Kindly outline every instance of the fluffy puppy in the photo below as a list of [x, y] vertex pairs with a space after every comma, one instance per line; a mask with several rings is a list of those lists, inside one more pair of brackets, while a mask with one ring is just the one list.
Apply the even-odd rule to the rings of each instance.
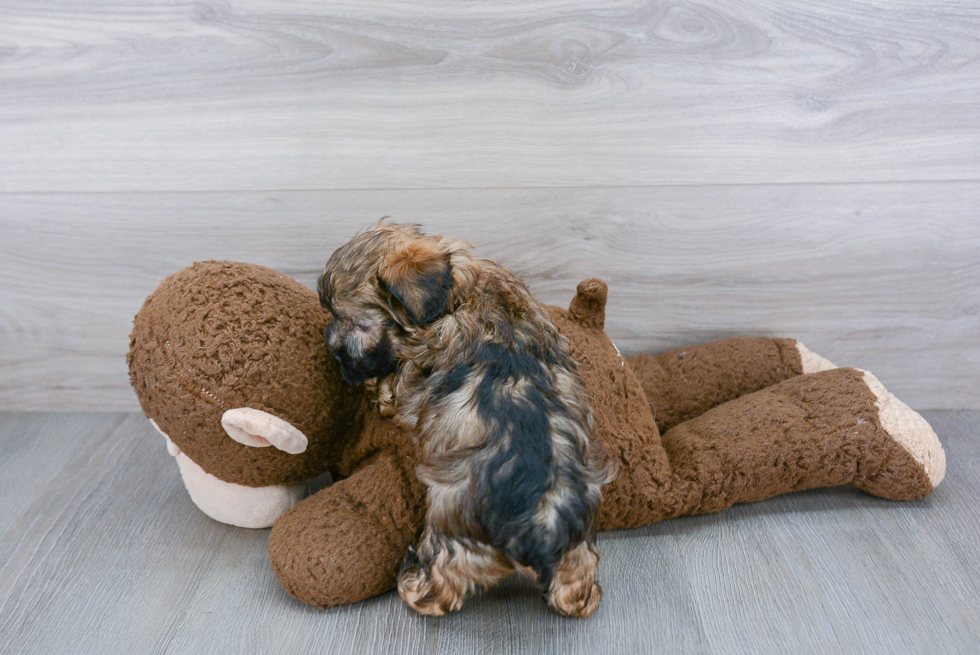
[[427, 515], [417, 551], [410, 548], [397, 578], [399, 594], [415, 611], [436, 616], [461, 608], [465, 595], [476, 586], [488, 586], [517, 569], [534, 575], [550, 609], [567, 616], [586, 617], [595, 610], [603, 593], [595, 578], [599, 554], [594, 541], [601, 486], [612, 478], [610, 471], [599, 466], [589, 440], [594, 426], [589, 403], [564, 338], [521, 281], [505, 269], [488, 260], [474, 258], [465, 242], [422, 234], [416, 227], [382, 223], [333, 252], [318, 283], [321, 302], [335, 317], [324, 336], [346, 379], [353, 383], [389, 376], [397, 419], [420, 437], [419, 479], [427, 486]]

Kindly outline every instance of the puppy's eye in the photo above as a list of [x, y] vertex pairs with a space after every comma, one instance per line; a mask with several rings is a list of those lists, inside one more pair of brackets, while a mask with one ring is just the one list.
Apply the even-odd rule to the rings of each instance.
[[364, 335], [372, 333], [375, 329], [369, 324], [359, 323], [352, 320], [343, 324], [347, 333], [354, 333]]

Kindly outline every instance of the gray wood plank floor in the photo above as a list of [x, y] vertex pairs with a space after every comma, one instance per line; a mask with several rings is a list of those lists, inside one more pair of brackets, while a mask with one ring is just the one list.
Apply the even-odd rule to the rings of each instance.
[[267, 532], [234, 528], [211, 521], [194, 509], [181, 485], [178, 472], [144, 417], [131, 413], [0, 413], [0, 616], [0, 653], [377, 653], [971, 653], [980, 647], [980, 411], [925, 412], [945, 445], [949, 460], [948, 476], [932, 496], [914, 503], [893, 503], [841, 488], [793, 494], [707, 516], [682, 518], [635, 530], [602, 533], [601, 576], [607, 595], [598, 612], [587, 621], [564, 620], [548, 613], [528, 584], [513, 580], [469, 601], [461, 612], [438, 621], [411, 614], [392, 593], [357, 604], [320, 612], [293, 600], [280, 588], [267, 563]]

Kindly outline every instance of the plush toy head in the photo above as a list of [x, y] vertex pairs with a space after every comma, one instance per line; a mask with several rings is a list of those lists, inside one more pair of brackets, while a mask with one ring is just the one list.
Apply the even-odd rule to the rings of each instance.
[[299, 483], [320, 475], [338, 455], [360, 399], [355, 389], [343, 382], [323, 346], [323, 331], [330, 319], [313, 292], [283, 274], [256, 265], [211, 261], [197, 263], [166, 278], [146, 301], [134, 321], [128, 360], [132, 383], [146, 416], [186, 455], [209, 474], [227, 482], [250, 487]]

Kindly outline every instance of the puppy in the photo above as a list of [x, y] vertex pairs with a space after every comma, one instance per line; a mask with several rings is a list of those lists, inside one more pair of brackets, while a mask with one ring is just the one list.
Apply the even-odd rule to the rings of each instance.
[[332, 253], [318, 284], [321, 303], [336, 317], [324, 333], [326, 342], [347, 381], [355, 385], [377, 377], [379, 390], [391, 389], [396, 420], [416, 432], [420, 440], [419, 478], [427, 487], [427, 515], [417, 552], [410, 548], [398, 575], [398, 591], [403, 600], [420, 613], [438, 616], [461, 607], [466, 594], [476, 586], [488, 586], [517, 569], [533, 575], [550, 609], [565, 616], [586, 617], [595, 610], [603, 594], [595, 576], [599, 557], [595, 533], [601, 486], [612, 478], [611, 469], [598, 466], [590, 439], [593, 421], [588, 398], [562, 335], [522, 282], [504, 268], [488, 260], [474, 258], [465, 242], [422, 234], [416, 227], [381, 223]]

